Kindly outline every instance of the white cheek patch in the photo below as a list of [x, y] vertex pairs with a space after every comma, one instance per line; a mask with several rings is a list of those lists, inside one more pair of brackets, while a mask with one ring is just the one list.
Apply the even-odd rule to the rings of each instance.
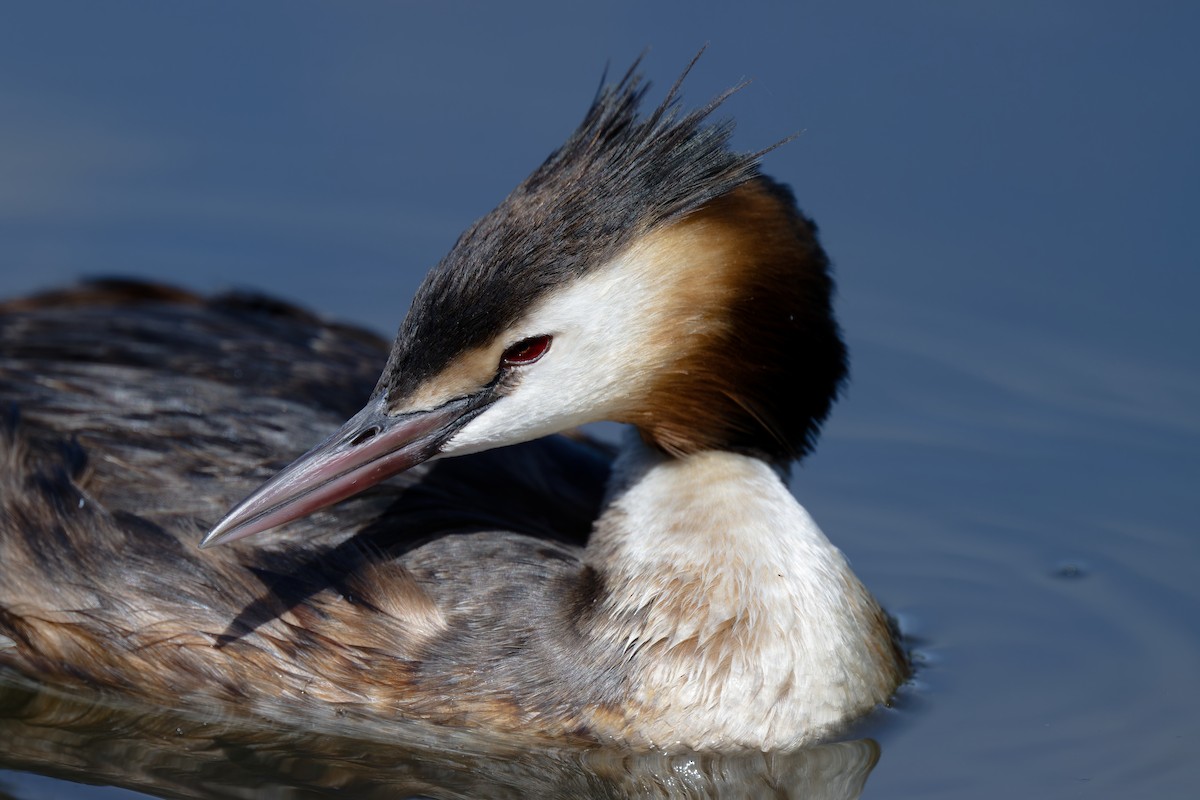
[[510, 341], [547, 334], [554, 338], [548, 351], [539, 361], [519, 368], [515, 388], [464, 427], [442, 448], [442, 455], [458, 455], [529, 440], [591, 422], [621, 418], [643, 397], [650, 380], [671, 354], [664, 352], [670, 303], [664, 302], [664, 294], [670, 291], [671, 270], [653, 247], [634, 247], [610, 263], [546, 296], [504, 339]]

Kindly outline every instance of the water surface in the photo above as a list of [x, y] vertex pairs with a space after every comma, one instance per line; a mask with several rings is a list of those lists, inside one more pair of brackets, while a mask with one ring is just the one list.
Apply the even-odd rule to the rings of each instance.
[[[753, 82], [729, 102], [739, 148], [758, 149], [800, 130], [802, 136], [765, 158], [766, 171], [790, 183], [818, 223], [839, 271], [839, 312], [852, 350], [854, 379], [816, 454], [793, 478], [797, 494], [913, 638], [922, 667], [896, 706], [859, 730], [879, 744], [853, 743], [815, 757], [837, 766], [842, 796], [888, 797], [1190, 797], [1200, 776], [1200, 691], [1198, 492], [1200, 453], [1199, 295], [1200, 59], [1192, 41], [1199, 14], [1094, 4], [840, 4], [668, 6], [465, 5], [446, 10], [374, 3], [147, 4], [44, 2], [6, 11], [0, 37], [0, 290], [6, 297], [96, 274], [140, 275], [207, 291], [259, 288], [390, 336], [423, 272], [560, 141], [581, 117], [607, 61], [620, 71], [649, 44], [645, 68], [661, 92], [703, 42], [711, 46], [684, 88], [694, 104], [747, 77]], [[387, 751], [365, 747], [354, 771], [345, 742], [315, 743], [291, 732], [235, 732], [214, 721], [125, 713], [85, 697], [57, 707], [51, 697], [13, 686], [3, 693], [0, 789], [15, 797], [115, 798], [145, 791], [204, 794], [210, 774], [288, 795], [331, 791], [346, 774], [406, 793], [437, 774], [447, 796], [502, 796], [511, 772], [545, 776], [556, 791], [619, 796], [631, 785], [579, 776], [638, 775], [645, 764], [583, 765], [577, 752], [462, 763], [444, 741], [382, 772]], [[722, 768], [792, 784], [806, 762]], [[689, 765], [651, 764], [658, 776]]]

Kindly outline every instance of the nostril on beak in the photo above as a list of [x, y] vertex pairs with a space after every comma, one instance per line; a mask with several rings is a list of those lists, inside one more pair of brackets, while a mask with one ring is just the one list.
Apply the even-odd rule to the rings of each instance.
[[374, 438], [380, 431], [380, 427], [373, 426], [357, 434], [346, 443], [350, 446], [354, 447], [358, 446]]

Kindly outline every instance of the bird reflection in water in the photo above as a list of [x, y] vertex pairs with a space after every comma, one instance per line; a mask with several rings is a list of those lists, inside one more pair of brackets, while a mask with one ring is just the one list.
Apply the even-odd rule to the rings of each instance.
[[347, 732], [273, 726], [245, 719], [235, 708], [211, 707], [188, 714], [128, 703], [128, 698], [100, 698], [65, 695], [0, 670], [0, 769], [41, 773], [61, 780], [118, 786], [157, 796], [184, 798], [244, 796], [311, 797], [333, 792], [352, 797], [467, 797], [475, 799], [527, 797], [569, 800], [592, 798], [796, 798], [800, 800], [852, 800], [859, 796], [879, 756], [879, 747], [871, 740], [843, 741], [783, 753], [677, 754], [563, 746], [526, 747], [524, 743], [447, 728], [434, 729], [404, 720], [379, 728], [372, 739], [359, 727]]

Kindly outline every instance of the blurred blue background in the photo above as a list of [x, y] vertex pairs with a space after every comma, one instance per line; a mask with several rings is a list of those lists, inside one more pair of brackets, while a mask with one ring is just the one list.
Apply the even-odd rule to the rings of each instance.
[[[803, 132], [765, 158], [765, 171], [792, 184], [837, 264], [840, 315], [852, 349], [854, 380], [816, 456], [796, 473], [795, 491], [917, 641], [924, 667], [882, 733], [883, 759], [868, 785], [867, 797], [1185, 796], [1200, 777], [1199, 541], [1200, 417], [1200, 224], [1200, 6], [1183, 3], [1023, 2], [720, 3], [50, 2], [6, 5], [0, 30], [0, 294], [11, 296], [97, 274], [139, 275], [206, 291], [253, 287], [391, 336], [418, 281], [468, 223], [488, 210], [565, 138], [582, 116], [608, 63], [619, 74], [641, 53], [657, 100], [702, 45], [710, 45], [684, 86], [685, 103], [698, 105], [742, 79], [752, 82], [723, 108], [739, 122], [734, 145], [750, 151]], [[0, 772], [0, 782], [18, 790], [32, 777]]]

